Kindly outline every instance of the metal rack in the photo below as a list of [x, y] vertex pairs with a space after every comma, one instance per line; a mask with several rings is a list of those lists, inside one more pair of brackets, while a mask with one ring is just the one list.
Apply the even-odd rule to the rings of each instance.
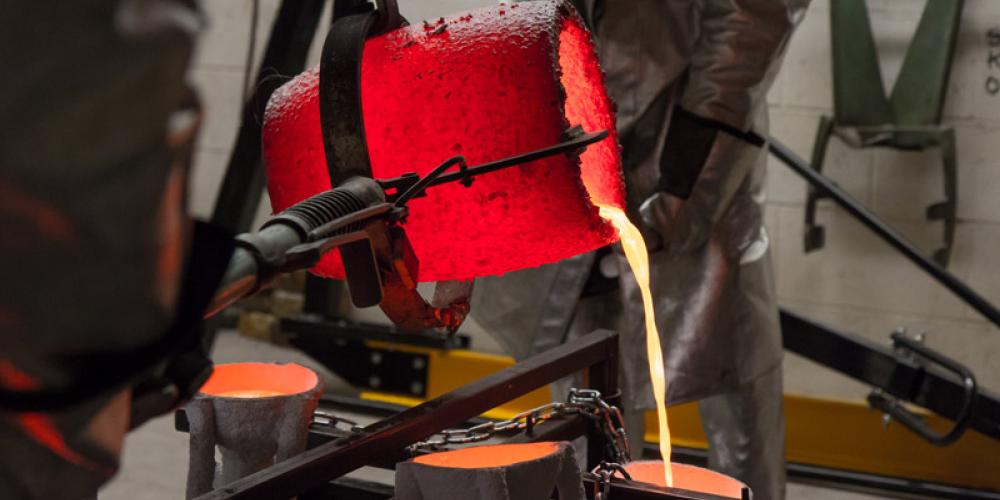
[[[270, 499], [297, 497], [314, 499], [339, 498], [349, 499], [389, 498], [391, 492], [386, 487], [337, 479], [366, 465], [392, 469], [395, 463], [412, 457], [411, 446], [449, 428], [460, 425], [497, 406], [559, 379], [585, 370], [588, 388], [604, 393], [606, 402], [615, 404], [618, 393], [618, 334], [607, 331], [596, 331], [586, 336], [536, 356], [516, 365], [422, 404], [395, 414], [361, 429], [349, 432], [327, 428], [324, 432], [329, 441], [315, 446], [303, 453], [202, 496], [198, 500]], [[554, 419], [510, 438], [504, 442], [527, 442], [577, 439], [587, 437], [587, 469], [593, 468], [605, 459], [606, 436], [579, 414]], [[609, 486], [616, 499], [627, 500], [631, 499], [722, 500], [723, 497], [673, 488], [659, 488], [637, 482], [615, 479]], [[593, 491], [593, 479], [586, 479], [589, 490]], [[179, 418], [179, 428], [184, 429], [183, 418]]]

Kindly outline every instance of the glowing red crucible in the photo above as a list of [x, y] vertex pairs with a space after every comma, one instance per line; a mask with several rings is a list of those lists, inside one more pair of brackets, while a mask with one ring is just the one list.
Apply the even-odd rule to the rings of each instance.
[[[429, 189], [427, 197], [410, 200], [410, 216], [405, 228], [420, 262], [420, 281], [465, 279], [542, 265], [595, 249], [618, 239], [614, 228], [599, 216], [597, 205], [624, 206], [625, 195], [611, 101], [607, 97], [591, 38], [572, 8], [558, 0], [498, 5], [407, 27], [367, 40], [362, 59], [362, 110], [374, 178], [392, 178], [411, 171], [422, 175], [452, 155], [463, 154], [470, 166], [557, 144], [570, 126], [581, 125], [586, 132], [609, 130], [609, 136], [578, 154], [561, 155], [477, 177], [470, 189], [453, 183]], [[274, 94], [265, 113], [263, 144], [271, 203], [276, 212], [331, 187], [322, 144], [319, 113], [318, 68], [295, 77]], [[327, 255], [312, 271], [322, 276], [343, 278], [340, 257]]]

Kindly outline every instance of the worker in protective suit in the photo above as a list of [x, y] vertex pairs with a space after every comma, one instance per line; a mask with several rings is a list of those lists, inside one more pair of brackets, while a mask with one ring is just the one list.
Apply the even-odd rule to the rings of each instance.
[[[650, 253], [650, 274], [656, 319], [664, 348], [668, 405], [697, 400], [710, 448], [709, 467], [747, 482], [757, 499], [783, 499], [785, 486], [780, 330], [767, 233], [763, 225], [766, 154], [759, 134], [767, 129], [766, 93], [773, 81], [790, 36], [809, 0], [578, 0], [578, 9], [593, 30], [609, 93], [617, 105], [617, 127], [621, 139], [630, 217], [643, 233]], [[654, 408], [644, 341], [644, 317], [640, 293], [619, 248], [582, 255], [548, 266], [478, 280], [471, 314], [516, 358], [525, 358], [602, 327], [619, 331], [624, 407], [632, 440], [642, 436], [642, 411]], [[555, 397], [562, 399], [570, 382], [557, 384]]]

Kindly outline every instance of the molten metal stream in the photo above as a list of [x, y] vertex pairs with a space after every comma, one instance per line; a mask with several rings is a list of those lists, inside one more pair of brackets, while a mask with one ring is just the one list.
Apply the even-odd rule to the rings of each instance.
[[646, 322], [646, 343], [652, 387], [656, 404], [659, 429], [659, 447], [663, 461], [663, 472], [666, 486], [673, 487], [673, 477], [670, 460], [671, 454], [671, 443], [665, 403], [666, 380], [659, 334], [656, 327], [652, 298], [649, 284], [649, 259], [642, 235], [639, 231], [629, 220], [626, 214], [618, 208], [607, 206], [600, 206], [599, 214], [617, 228], [625, 255], [640, 289], [644, 307]]

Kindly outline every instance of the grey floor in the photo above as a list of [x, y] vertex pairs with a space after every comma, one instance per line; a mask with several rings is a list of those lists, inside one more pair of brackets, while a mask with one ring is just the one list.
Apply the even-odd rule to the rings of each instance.
[[[100, 500], [155, 500], [183, 498], [187, 464], [187, 435], [174, 431], [172, 416], [167, 416], [151, 421], [128, 436], [125, 448], [123, 466], [117, 477], [102, 490], [99, 496]], [[245, 361], [271, 361], [296, 362], [316, 368], [320, 371], [327, 386], [341, 391], [347, 390], [343, 383], [324, 370], [318, 368], [313, 361], [297, 352], [250, 340], [231, 333], [224, 333], [217, 339], [215, 357], [218, 362]], [[799, 484], [789, 484], [788, 491], [788, 500], [867, 500], [885, 497], [865, 495]], [[361, 470], [356, 475], [372, 480], [391, 482], [391, 473], [378, 470]]]

